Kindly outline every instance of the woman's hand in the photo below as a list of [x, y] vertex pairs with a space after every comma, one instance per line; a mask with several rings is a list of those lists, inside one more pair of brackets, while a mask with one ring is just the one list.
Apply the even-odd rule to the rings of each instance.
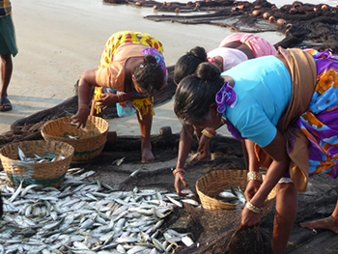
[[241, 219], [241, 225], [240, 227], [241, 229], [253, 227], [259, 225], [261, 220], [261, 216], [259, 213], [255, 213], [251, 211], [247, 208], [245, 207], [242, 212]]
[[204, 135], [202, 135], [199, 141], [198, 153], [196, 154], [195, 159], [196, 160], [200, 161], [209, 160], [211, 159], [210, 150], [209, 151], [210, 138], [209, 138]]
[[101, 106], [104, 110], [107, 107], [113, 106], [115, 103], [119, 102], [118, 97], [119, 96], [113, 93], [106, 93], [98, 100], [96, 100], [96, 104]]
[[249, 181], [246, 187], [244, 194], [247, 201], [250, 201], [258, 190], [261, 185], [261, 182], [256, 180], [253, 180]]
[[89, 108], [82, 108], [80, 107], [77, 112], [71, 119], [71, 123], [76, 125], [78, 129], [79, 128], [84, 127], [86, 126], [86, 122], [88, 117], [90, 113], [90, 112]]
[[185, 173], [184, 169], [179, 169], [175, 168], [176, 172], [174, 171], [175, 182], [174, 183], [175, 189], [177, 193], [181, 196], [185, 196], [184, 195], [182, 192], [183, 189], [185, 188], [189, 188], [189, 186], [188, 182], [187, 182], [185, 177]]

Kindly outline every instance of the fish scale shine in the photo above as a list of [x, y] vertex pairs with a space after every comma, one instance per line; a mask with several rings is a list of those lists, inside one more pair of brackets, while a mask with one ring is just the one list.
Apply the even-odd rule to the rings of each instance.
[[[16, 253], [17, 249], [29, 253], [34, 253], [33, 246], [42, 253], [65, 253], [69, 252], [76, 253], [120, 253], [117, 248], [129, 254], [140, 253], [160, 253], [160, 249], [172, 254], [177, 247], [176, 241], [169, 241], [162, 236], [167, 232], [159, 229], [163, 225], [164, 219], [172, 213], [181, 199], [174, 194], [161, 191], [149, 190], [141, 190], [136, 188], [132, 191], [113, 191], [111, 187], [98, 181], [89, 182], [84, 179], [95, 172], [84, 173], [78, 170], [73, 170], [71, 175], [67, 175], [63, 184], [60, 189], [30, 185], [24, 188], [20, 186], [15, 189], [5, 186], [0, 186], [3, 190], [4, 206], [5, 213], [3, 219], [0, 223], [0, 246], [3, 247], [4, 253]], [[76, 171], [82, 173], [79, 177], [75, 175]], [[0, 171], [0, 178], [5, 176]], [[154, 243], [159, 246], [154, 248]]]

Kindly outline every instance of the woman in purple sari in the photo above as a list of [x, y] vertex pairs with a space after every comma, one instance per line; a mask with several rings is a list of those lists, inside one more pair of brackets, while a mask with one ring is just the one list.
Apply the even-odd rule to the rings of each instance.
[[[297, 191], [306, 191], [309, 175], [325, 173], [333, 177], [338, 177], [338, 152], [336, 148], [338, 141], [338, 121], [336, 116], [338, 112], [338, 57], [328, 52], [320, 53], [313, 51], [305, 51], [298, 49], [280, 50], [278, 56], [268, 56], [247, 61], [223, 73], [221, 78], [218, 69], [209, 64], [201, 64], [195, 74], [185, 78], [179, 83], [176, 93], [174, 110], [177, 116], [186, 123], [191, 124], [202, 129], [206, 128], [215, 130], [226, 123], [229, 130], [234, 136], [244, 141], [248, 155], [248, 182], [245, 192], [247, 203], [242, 212], [241, 224], [243, 228], [256, 226], [260, 223], [262, 208], [264, 202], [271, 190], [276, 186], [276, 211], [272, 244], [274, 253], [285, 253], [287, 242], [295, 220], [297, 207]], [[338, 233], [338, 202], [336, 208], [324, 227]], [[264, 167], [267, 171], [266, 176], [263, 182], [260, 171]], [[184, 171], [174, 172], [181, 178], [185, 179]]]

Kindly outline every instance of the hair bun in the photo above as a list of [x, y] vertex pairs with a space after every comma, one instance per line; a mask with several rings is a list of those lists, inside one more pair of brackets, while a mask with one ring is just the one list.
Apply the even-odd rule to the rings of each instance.
[[154, 56], [150, 55], [145, 55], [144, 58], [144, 64], [157, 64], [156, 58]]
[[215, 66], [209, 63], [201, 63], [197, 68], [196, 72], [196, 76], [202, 80], [205, 81], [214, 81], [220, 79], [220, 75], [221, 73], [219, 69]]
[[196, 57], [202, 61], [207, 61], [207, 54], [206, 50], [202, 47], [200, 47], [198, 46], [193, 48], [187, 53], [190, 54]]

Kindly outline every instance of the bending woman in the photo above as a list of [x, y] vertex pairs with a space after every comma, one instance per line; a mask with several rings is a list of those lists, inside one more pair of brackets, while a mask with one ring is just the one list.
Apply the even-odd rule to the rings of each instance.
[[104, 109], [117, 103], [117, 109], [119, 116], [129, 115], [137, 112], [137, 116], [141, 131], [141, 138], [142, 162], [148, 162], [154, 159], [151, 146], [150, 138], [153, 114], [153, 99], [152, 95], [163, 87], [166, 77], [166, 67], [162, 53], [163, 49], [162, 43], [147, 33], [125, 31], [115, 33], [108, 39], [98, 68], [86, 71], [82, 76], [79, 83], [78, 92], [79, 97], [77, 114], [72, 118], [79, 127], [84, 127], [90, 111], [90, 106], [94, 87], [95, 89], [95, 94], [91, 113], [98, 116]]
[[[206, 128], [216, 129], [225, 122], [230, 132], [236, 137], [245, 140], [249, 161], [248, 170], [248, 184], [245, 191], [246, 198], [248, 202], [242, 212], [241, 227], [252, 227], [260, 223], [260, 215], [265, 199], [276, 184], [276, 210], [273, 235], [273, 247], [274, 253], [285, 253], [287, 242], [295, 220], [297, 204], [296, 192], [306, 190], [309, 175], [315, 174], [326, 173], [334, 177], [338, 176], [337, 164], [338, 154], [336, 150], [338, 131], [335, 126], [337, 121], [335, 116], [338, 112], [337, 88], [338, 82], [338, 57], [328, 52], [321, 53], [307, 52], [297, 49], [290, 49], [285, 51], [280, 49], [278, 56], [269, 56], [246, 61], [223, 73], [224, 80], [220, 76], [219, 70], [210, 64], [200, 64], [196, 74], [187, 77], [181, 81], [176, 92], [174, 111], [180, 119], [201, 129]], [[331, 217], [330, 224], [330, 229], [337, 232], [338, 222], [338, 201], [336, 207]], [[266, 177], [263, 182], [259, 172], [261, 166], [267, 169]], [[177, 172], [183, 179], [185, 173]]]
[[[247, 60], [269, 55], [276, 55], [277, 52], [273, 45], [264, 39], [255, 35], [247, 33], [235, 33], [228, 36], [220, 43], [219, 47], [212, 50], [207, 53], [205, 49], [201, 47], [196, 47], [192, 49], [186, 54], [179, 58], [175, 66], [174, 75], [174, 79], [177, 84], [185, 77], [195, 72], [198, 65], [204, 62], [209, 62], [215, 65], [221, 71], [225, 71]], [[193, 159], [200, 160], [210, 159], [209, 144], [209, 140], [216, 134], [210, 129], [201, 130], [199, 129], [194, 130], [194, 129], [191, 125], [183, 124], [180, 138], [178, 158], [175, 172], [179, 171], [183, 171], [185, 162], [191, 149], [191, 145], [194, 131], [200, 141], [198, 151], [196, 155]], [[188, 187], [188, 183], [179, 177], [175, 177], [176, 192], [180, 193], [180, 186]]]

